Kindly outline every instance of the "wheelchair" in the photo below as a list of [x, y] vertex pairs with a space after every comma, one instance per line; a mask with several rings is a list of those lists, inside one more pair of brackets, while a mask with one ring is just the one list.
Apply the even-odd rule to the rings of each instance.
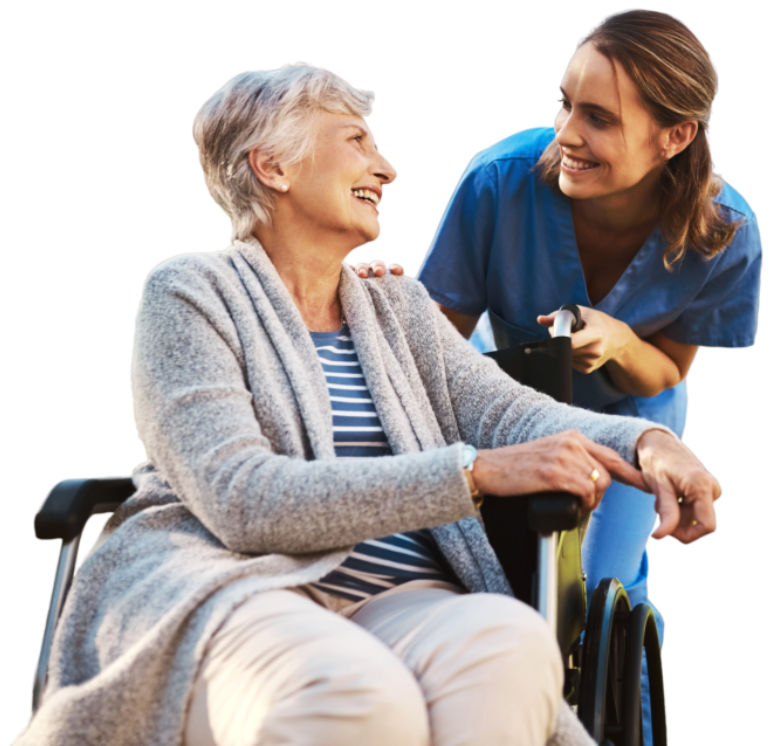
[[[622, 584], [615, 578], [604, 579], [593, 592], [587, 613], [587, 597], [581, 561], [581, 544], [590, 516], [582, 516], [577, 497], [563, 493], [539, 493], [523, 499], [486, 500], [480, 514], [490, 541], [517, 598], [535, 608], [546, 619], [557, 638], [565, 668], [564, 698], [573, 706], [587, 731], [600, 746], [643, 746], [641, 685], [644, 656], [648, 666], [653, 746], [667, 746], [666, 721], [659, 639], [653, 609], [643, 602], [633, 609]], [[136, 491], [130, 478], [64, 480], [55, 486], [34, 519], [37, 539], [60, 539], [62, 543], [33, 690], [33, 714], [37, 709], [44, 689], [55, 628], [73, 578], [81, 534], [90, 516], [114, 511]], [[581, 328], [579, 309], [571, 304], [563, 306], [554, 321], [554, 337], [488, 353], [511, 377], [562, 402], [572, 404], [571, 332]]]

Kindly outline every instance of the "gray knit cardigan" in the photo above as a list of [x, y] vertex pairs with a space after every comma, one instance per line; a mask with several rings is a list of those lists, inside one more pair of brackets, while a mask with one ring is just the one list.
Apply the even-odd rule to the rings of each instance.
[[355, 460], [335, 459], [330, 405], [324, 375], [302, 318], [267, 255], [256, 242], [238, 242], [223, 252], [175, 257], [154, 270], [147, 281], [138, 317], [133, 372], [136, 421], [149, 461], [135, 471], [136, 494], [116, 512], [76, 578], [58, 626], [43, 704], [18, 743], [23, 746], [172, 746], [180, 744], [189, 694], [208, 641], [234, 608], [254, 593], [316, 581], [341, 563], [358, 541], [428, 526], [461, 583], [471, 592], [512, 593], [477, 518], [462, 470], [462, 441], [490, 449], [575, 428], [632, 460], [637, 437], [652, 424], [634, 419], [599, 415], [562, 405], [514, 382], [464, 340], [438, 310], [418, 281], [390, 276], [362, 281], [344, 265], [339, 293], [361, 364], [394, 456]]

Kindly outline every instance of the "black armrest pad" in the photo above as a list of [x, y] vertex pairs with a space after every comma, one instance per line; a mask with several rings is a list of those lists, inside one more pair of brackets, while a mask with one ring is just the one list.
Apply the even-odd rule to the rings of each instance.
[[567, 531], [577, 527], [581, 518], [580, 501], [577, 497], [568, 493], [546, 492], [531, 495], [528, 500], [528, 524], [530, 529], [540, 534], [548, 534], [558, 531]]
[[89, 517], [93, 514], [113, 511], [136, 491], [131, 478], [107, 478], [105, 479], [78, 479], [62, 481], [53, 488], [35, 518], [35, 532], [38, 539], [61, 539], [67, 543], [81, 533]]

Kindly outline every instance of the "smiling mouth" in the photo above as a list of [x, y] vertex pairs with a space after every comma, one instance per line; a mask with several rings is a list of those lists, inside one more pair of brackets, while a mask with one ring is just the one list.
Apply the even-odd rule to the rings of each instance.
[[582, 159], [579, 159], [563, 153], [561, 161], [561, 165], [568, 170], [573, 171], [586, 171], [598, 168], [600, 164]]
[[355, 189], [351, 191], [356, 198], [375, 207], [379, 204], [381, 197], [375, 192], [368, 189]]

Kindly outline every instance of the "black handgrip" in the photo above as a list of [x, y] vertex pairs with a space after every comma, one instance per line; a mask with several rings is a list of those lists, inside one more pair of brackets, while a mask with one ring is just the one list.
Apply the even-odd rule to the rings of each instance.
[[35, 532], [38, 539], [61, 539], [67, 543], [81, 533], [89, 517], [94, 514], [113, 511], [137, 490], [130, 478], [121, 478], [87, 479], [65, 480], [56, 485], [50, 493], [34, 519]]
[[537, 533], [545, 535], [558, 531], [568, 531], [577, 527], [581, 518], [580, 502], [578, 497], [568, 493], [554, 492], [545, 492], [530, 496], [528, 500], [528, 524], [530, 529]]
[[574, 304], [563, 304], [559, 310], [567, 310], [571, 311], [575, 318], [575, 322], [572, 326], [572, 332], [577, 332], [584, 328], [585, 324], [581, 316], [580, 310], [578, 306]]

